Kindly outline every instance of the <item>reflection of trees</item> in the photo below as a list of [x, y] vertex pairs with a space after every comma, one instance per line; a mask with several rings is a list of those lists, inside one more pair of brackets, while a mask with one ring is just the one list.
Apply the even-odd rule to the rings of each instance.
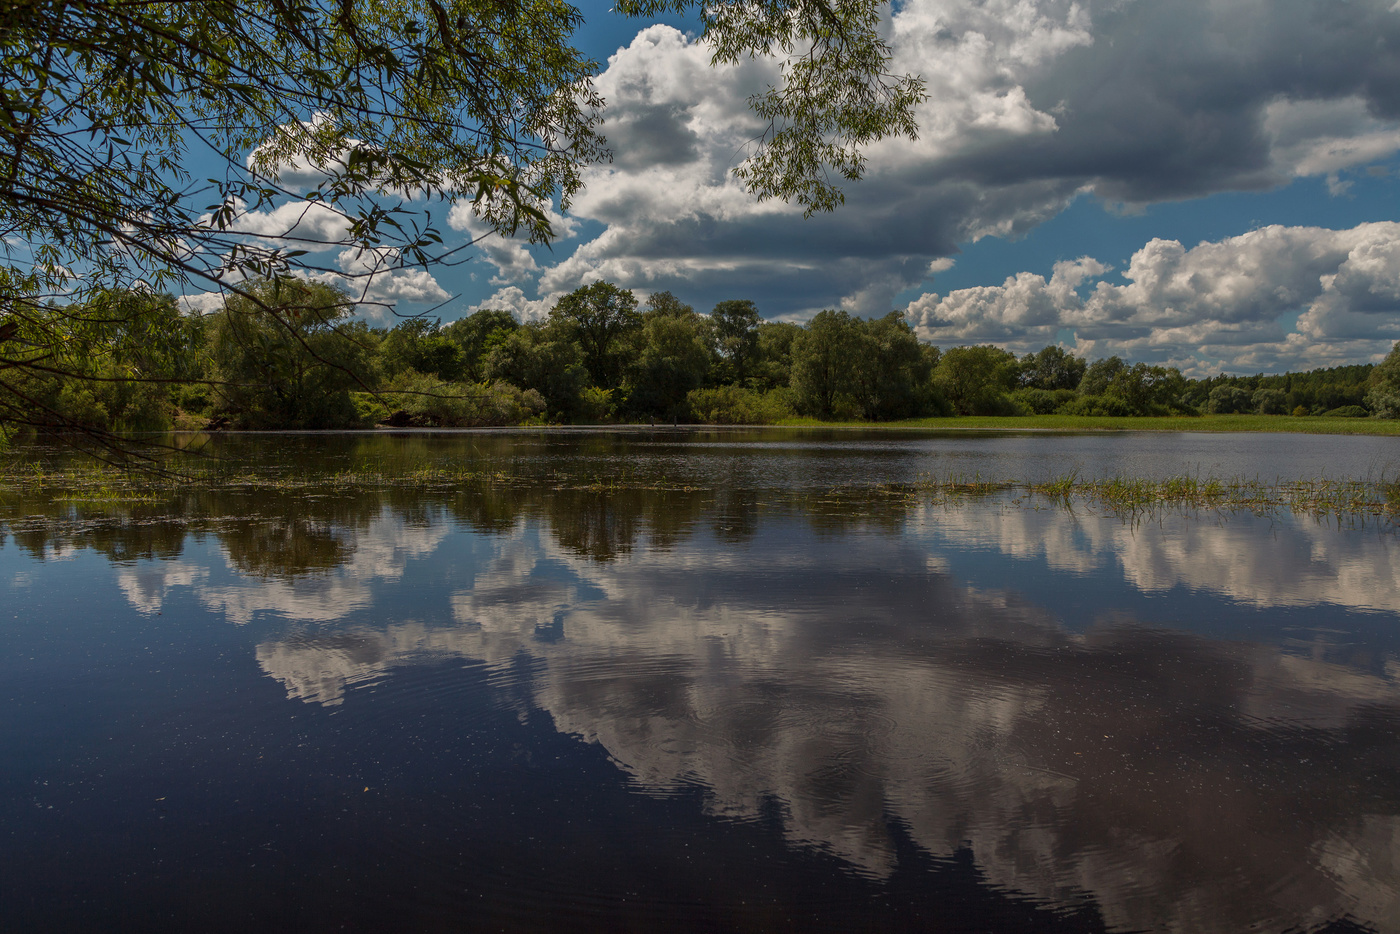
[[201, 513], [212, 518], [205, 521], [222, 546], [232, 565], [246, 575], [289, 578], [330, 571], [344, 564], [355, 551], [355, 533], [362, 531], [382, 512], [381, 496], [375, 491], [343, 491], [272, 490], [253, 493], [211, 492], [201, 499]]
[[179, 500], [166, 504], [78, 503], [20, 500], [7, 511], [18, 516], [7, 523], [16, 546], [32, 557], [42, 559], [49, 555], [87, 547], [115, 563], [174, 558], [182, 553], [188, 524], [179, 517]]
[[[685, 446], [696, 434], [737, 446], [767, 437], [757, 432], [489, 432], [285, 435], [270, 446], [266, 437], [238, 435], [208, 437], [203, 467], [231, 479], [228, 484], [159, 494], [142, 507], [65, 500], [52, 490], [11, 493], [3, 506], [12, 531], [19, 546], [35, 554], [90, 547], [116, 560], [179, 556], [186, 533], [214, 534], [238, 570], [257, 576], [292, 577], [326, 572], [342, 565], [353, 555], [355, 534], [385, 507], [412, 525], [445, 505], [456, 519], [484, 533], [508, 530], [524, 517], [542, 517], [562, 545], [574, 553], [607, 562], [632, 552], [643, 535], [652, 546], [672, 547], [706, 524], [719, 539], [738, 543], [757, 534], [763, 515], [801, 514], [819, 528], [838, 534], [858, 526], [894, 530], [903, 522], [908, 505], [904, 497], [880, 492], [815, 492], [763, 488], [770, 480], [747, 458], [721, 456], [698, 471]], [[783, 454], [809, 472], [820, 459], [860, 459], [858, 449], [798, 449]], [[404, 480], [421, 475], [430, 486], [415, 487]], [[637, 458], [638, 444], [651, 445], [649, 457]], [[60, 457], [49, 469], [72, 466]]]
[[551, 492], [539, 505], [560, 545], [575, 553], [605, 562], [631, 552], [642, 532], [648, 533], [650, 544], [656, 547], [668, 547], [690, 533], [708, 505], [711, 494], [685, 491], [628, 489], [615, 492], [584, 490], [566, 490]]

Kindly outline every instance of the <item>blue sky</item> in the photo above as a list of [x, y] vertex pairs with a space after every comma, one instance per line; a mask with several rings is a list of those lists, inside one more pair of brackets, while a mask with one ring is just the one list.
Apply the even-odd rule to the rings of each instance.
[[[487, 237], [469, 263], [402, 282], [395, 296], [409, 311], [449, 298], [438, 313], [449, 320], [483, 307], [506, 308], [525, 320], [541, 318], [562, 293], [601, 278], [645, 294], [667, 289], [704, 312], [724, 298], [750, 298], [770, 318], [801, 321], [824, 307], [870, 316], [904, 311], [923, 339], [942, 345], [993, 343], [1022, 353], [1054, 342], [1092, 358], [1110, 355], [1178, 366], [1190, 374], [1273, 371], [1379, 360], [1400, 335], [1400, 3], [1395, 0], [906, 0], [885, 14], [895, 70], [920, 74], [928, 90], [919, 141], [889, 140], [870, 146], [867, 177], [846, 187], [847, 204], [833, 214], [806, 219], [792, 206], [754, 201], [732, 177], [757, 131], [745, 99], [776, 78], [774, 60], [716, 69], [684, 18], [642, 22], [618, 17], [603, 3], [585, 4], [577, 43], [601, 63], [594, 86], [607, 101], [604, 126], [615, 160], [592, 170], [550, 249]], [[486, 229], [461, 206], [448, 218], [459, 239]]]

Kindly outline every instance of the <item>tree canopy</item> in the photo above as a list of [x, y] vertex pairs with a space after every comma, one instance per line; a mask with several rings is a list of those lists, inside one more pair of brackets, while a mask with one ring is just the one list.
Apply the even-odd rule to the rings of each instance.
[[[0, 358], [0, 369], [33, 371], [62, 362], [51, 353], [54, 307], [83, 306], [103, 292], [222, 291], [260, 307], [262, 293], [246, 284], [288, 276], [315, 281], [367, 281], [382, 272], [451, 261], [433, 215], [464, 199], [485, 229], [547, 243], [554, 209], [566, 210], [587, 167], [610, 158], [600, 127], [604, 103], [590, 83], [598, 65], [572, 45], [582, 14], [559, 0], [207, 0], [197, 3], [147, 3], [140, 0], [14, 0], [0, 19]], [[839, 180], [860, 177], [863, 145], [886, 135], [914, 135], [913, 110], [923, 92], [918, 78], [887, 73], [889, 51], [879, 34], [881, 0], [720, 0], [622, 0], [615, 12], [635, 17], [673, 9], [698, 16], [716, 64], [772, 54], [783, 62], [776, 85], [750, 102], [768, 127], [735, 170], [756, 196], [793, 199], [815, 211], [840, 204]], [[65, 322], [65, 333], [84, 341], [101, 337], [79, 317]], [[343, 247], [335, 269], [316, 265], [328, 244]], [[271, 305], [258, 310], [291, 334], [296, 328]]]
[[[579, 190], [582, 169], [609, 156], [599, 129], [603, 103], [589, 83], [598, 66], [570, 44], [582, 14], [557, 0], [364, 0], [328, 4], [299, 0], [211, 0], [199, 3], [146, 3], [135, 0], [20, 0], [10, 6], [0, 33], [0, 231], [33, 247], [33, 263], [10, 262], [2, 292], [10, 314], [20, 293], [69, 294], [89, 283], [117, 287], [195, 279], [230, 287], [247, 273], [265, 277], [307, 266], [298, 228], [251, 231], [240, 224], [248, 211], [297, 199], [347, 246], [373, 251], [378, 265], [417, 265], [441, 259], [439, 236], [423, 203], [466, 198], [489, 229], [549, 240], [549, 211]], [[833, 208], [841, 199], [827, 176], [859, 177], [862, 145], [884, 135], [914, 132], [912, 112], [922, 87], [914, 77], [887, 75], [888, 49], [878, 35], [879, 1], [779, 0], [773, 3], [631, 0], [616, 10], [638, 17], [666, 9], [697, 11], [717, 63], [765, 53], [789, 57], [778, 85], [752, 103], [771, 129], [738, 171], [758, 196], [794, 198], [814, 208]], [[197, 167], [213, 164], [213, 177], [197, 177]]]

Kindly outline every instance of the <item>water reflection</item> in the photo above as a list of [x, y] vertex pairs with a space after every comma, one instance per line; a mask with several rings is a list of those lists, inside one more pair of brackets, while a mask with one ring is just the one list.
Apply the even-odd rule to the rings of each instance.
[[341, 704], [348, 684], [377, 680], [396, 666], [446, 656], [486, 660], [507, 678], [526, 671], [525, 702], [549, 713], [558, 729], [602, 745], [635, 782], [654, 793], [698, 785], [712, 814], [756, 820], [777, 802], [793, 844], [823, 849], [878, 877], [894, 870], [893, 821], [934, 855], [969, 846], [991, 883], [1064, 904], [1091, 895], [1112, 927], [1218, 932], [1314, 925], [1346, 914], [1386, 931], [1400, 927], [1400, 790], [1394, 771], [1400, 716], [1400, 662], [1390, 656], [1380, 672], [1262, 644], [1218, 642], [1121, 618], [1100, 620], [1081, 635], [1066, 630], [1049, 609], [1024, 603], [1012, 592], [974, 589], [947, 573], [914, 541], [869, 535], [824, 539], [786, 529], [739, 553], [698, 548], [639, 554], [626, 563], [584, 561], [526, 522], [494, 542], [469, 585], [451, 592], [452, 622], [352, 626], [266, 641], [257, 660], [295, 699]]
[[700, 791], [708, 813], [741, 822], [779, 813], [789, 842], [835, 855], [871, 878], [886, 878], [897, 866], [896, 830], [938, 857], [969, 848], [989, 884], [1068, 906], [1092, 898], [1111, 928], [1192, 931], [1309, 929], [1344, 916], [1382, 931], [1400, 931], [1400, 658], [1393, 633], [1400, 600], [1394, 533], [1293, 520], [1168, 515], [1148, 524], [999, 501], [937, 508], [878, 493], [801, 495], [775, 490], [598, 489], [488, 486], [450, 491], [334, 492], [276, 498], [225, 490], [133, 507], [32, 502], [9, 523], [15, 544], [38, 560], [89, 548], [112, 560], [121, 592], [135, 610], [157, 614], [179, 593], [230, 623], [285, 621], [254, 647], [257, 664], [298, 702], [353, 709], [354, 691], [418, 663], [458, 658], [490, 665], [502, 704], [547, 712], [558, 730], [601, 746], [645, 793]]

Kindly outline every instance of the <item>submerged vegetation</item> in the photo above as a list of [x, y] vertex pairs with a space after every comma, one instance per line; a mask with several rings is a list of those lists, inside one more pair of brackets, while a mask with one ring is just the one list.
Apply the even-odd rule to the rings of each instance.
[[[305, 464], [280, 466], [214, 458], [198, 459], [182, 473], [132, 472], [71, 457], [47, 461], [21, 451], [0, 461], [0, 508], [9, 503], [45, 501], [53, 505], [135, 507], [190, 495], [242, 498], [251, 502], [286, 496], [335, 503], [366, 494], [398, 491], [466, 495], [503, 508], [506, 501], [531, 502], [541, 497], [603, 496], [602, 502], [678, 497], [711, 500], [729, 493], [692, 478], [614, 470], [605, 475], [554, 465], [544, 474], [525, 466], [487, 459], [470, 462], [410, 454], [402, 457], [369, 456], [310, 470]], [[992, 502], [1011, 508], [1063, 508], [1138, 520], [1171, 512], [1222, 515], [1237, 513], [1265, 516], [1283, 514], [1353, 521], [1379, 520], [1388, 527], [1400, 520], [1400, 479], [1314, 479], [1265, 481], [1255, 478], [1182, 475], [1157, 480], [1125, 476], [1089, 477], [1072, 473], [1039, 480], [992, 480], [974, 476], [926, 476], [912, 483], [851, 484], [817, 491], [772, 490], [760, 493], [754, 505], [827, 512], [832, 506], [859, 512], [874, 508]]]
[[9, 336], [22, 361], [0, 373], [5, 395], [26, 400], [24, 408], [0, 413], [6, 427], [103, 433], [204, 429], [318, 429], [678, 422], [725, 425], [838, 424], [1072, 429], [1261, 430], [1400, 434], [1400, 348], [1381, 363], [1286, 374], [1188, 379], [1177, 369], [1109, 358], [1089, 362], [1053, 345], [1020, 357], [994, 346], [939, 348], [922, 343], [901, 313], [867, 321], [840, 311], [822, 311], [804, 325], [764, 321], [752, 302], [732, 299], [703, 315], [666, 291], [639, 305], [633, 293], [601, 281], [564, 296], [544, 321], [521, 323], [504, 311], [485, 310], [451, 323], [412, 317], [391, 328], [369, 326], [349, 297], [323, 284], [276, 278], [247, 286], [213, 314], [184, 314], [173, 299], [127, 291], [93, 296], [85, 304], [48, 308], [44, 322]]

